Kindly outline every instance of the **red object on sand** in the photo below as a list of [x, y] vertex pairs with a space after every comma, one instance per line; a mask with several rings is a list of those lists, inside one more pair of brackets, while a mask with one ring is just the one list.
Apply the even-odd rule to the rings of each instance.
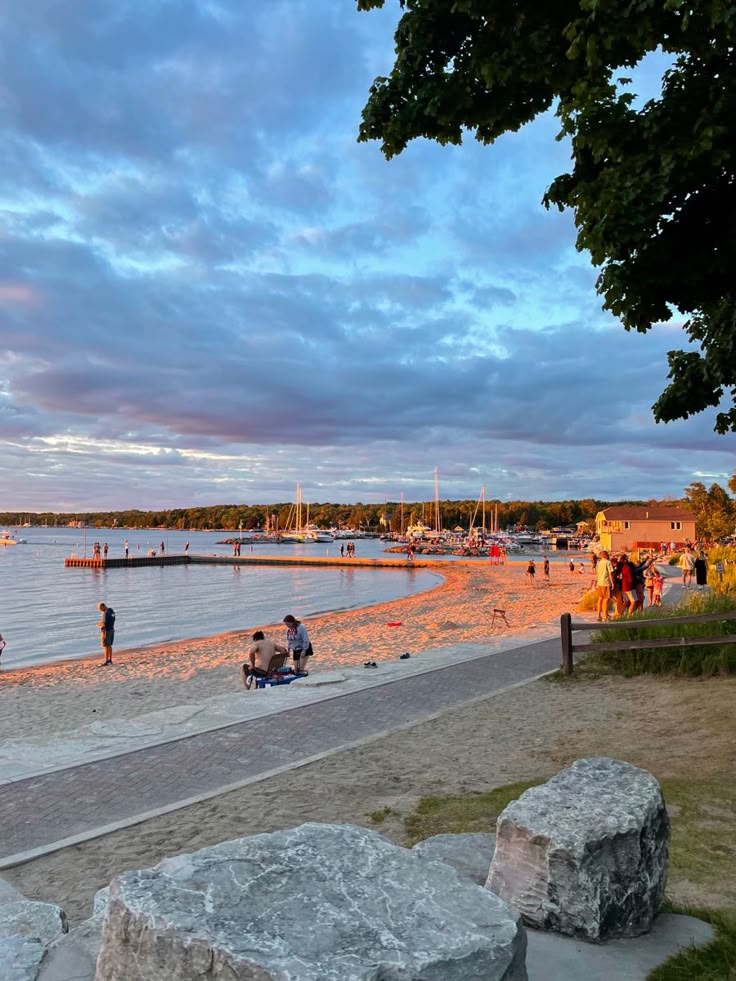
[[402, 625], [402, 621], [397, 621], [395, 622], [388, 622], [387, 625], [389, 627], [397, 627]]

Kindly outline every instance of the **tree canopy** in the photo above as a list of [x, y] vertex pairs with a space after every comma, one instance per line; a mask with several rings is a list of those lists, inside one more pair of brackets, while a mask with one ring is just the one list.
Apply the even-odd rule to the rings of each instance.
[[[375, 79], [363, 112], [359, 140], [380, 140], [387, 159], [401, 152], [413, 138], [424, 137], [445, 144], [460, 144], [465, 128], [487, 145], [553, 107], [572, 146], [572, 170], [555, 178], [544, 196], [545, 205], [574, 210], [578, 250], [587, 250], [600, 273], [596, 286], [607, 308], [629, 329], [644, 332], [679, 313], [685, 318], [683, 330], [699, 350], [670, 350], [668, 385], [653, 406], [655, 420], [663, 423], [718, 406], [716, 432], [736, 431], [736, 272], [736, 3], [731, 0], [561, 0], [547, 5], [534, 0], [399, 0], [404, 11], [396, 31], [396, 60], [390, 76]], [[659, 48], [672, 58], [658, 97], [638, 106], [625, 73]], [[357, 0], [359, 11], [384, 6], [385, 0]]]

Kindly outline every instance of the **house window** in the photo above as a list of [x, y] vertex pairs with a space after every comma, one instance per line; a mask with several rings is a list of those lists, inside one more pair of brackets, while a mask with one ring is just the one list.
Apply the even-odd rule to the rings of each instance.
[[630, 527], [630, 522], [628, 521], [624, 521], [624, 529], [629, 529]]
[[671, 523], [671, 529], [674, 530], [681, 530], [682, 526], [680, 521], [674, 521], [672, 522]]

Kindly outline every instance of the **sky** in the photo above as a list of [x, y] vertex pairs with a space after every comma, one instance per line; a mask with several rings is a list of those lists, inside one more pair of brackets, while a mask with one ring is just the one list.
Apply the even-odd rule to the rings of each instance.
[[[0, 0], [0, 510], [57, 511], [176, 507], [292, 500], [299, 482], [304, 501], [363, 502], [433, 499], [435, 466], [442, 499], [477, 498], [483, 484], [489, 499], [617, 499], [678, 497], [693, 480], [725, 483], [736, 468], [733, 438], [713, 434], [714, 411], [666, 426], [653, 423], [650, 407], [666, 384], [666, 352], [685, 343], [679, 319], [632, 336], [602, 309], [589, 259], [576, 251], [572, 215], [546, 211], [540, 203], [548, 184], [568, 167], [569, 154], [551, 114], [486, 148], [469, 137], [462, 147], [444, 148], [419, 140], [388, 163], [376, 143], [356, 143], [360, 117], [373, 77], [390, 72], [399, 3], [389, 0], [384, 10], [358, 14], [353, 0]], [[661, 65], [641, 71], [641, 86], [655, 86]]]

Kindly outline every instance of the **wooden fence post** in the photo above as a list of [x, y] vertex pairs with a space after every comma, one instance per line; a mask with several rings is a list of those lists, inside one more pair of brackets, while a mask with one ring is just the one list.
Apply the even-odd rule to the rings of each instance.
[[570, 675], [573, 671], [573, 651], [571, 621], [571, 613], [563, 613], [560, 618], [561, 634], [562, 660], [562, 670], [565, 675]]

